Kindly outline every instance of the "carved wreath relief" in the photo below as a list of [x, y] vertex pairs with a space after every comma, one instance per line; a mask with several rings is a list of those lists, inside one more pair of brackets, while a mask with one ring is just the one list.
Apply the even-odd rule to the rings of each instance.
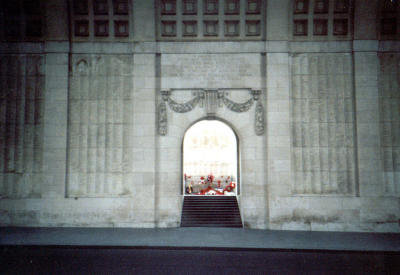
[[[221, 102], [230, 110], [234, 112], [240, 113], [249, 111], [255, 102], [257, 102], [255, 110], [255, 122], [254, 126], [256, 135], [263, 135], [265, 127], [264, 109], [262, 104], [259, 99], [261, 92], [260, 90], [242, 89], [245, 90], [249, 90], [252, 97], [243, 103], [237, 103], [226, 97], [225, 92], [228, 89], [212, 90], [202, 89], [195, 93], [194, 98], [184, 103], [178, 103], [171, 98], [170, 96], [173, 90], [165, 91], [161, 91], [162, 101], [159, 105], [158, 114], [158, 131], [161, 136], [167, 135], [167, 112], [166, 108], [167, 103], [171, 110], [177, 113], [184, 113], [192, 111], [199, 103], [205, 101], [206, 103], [207, 115], [214, 115], [215, 107], [220, 105], [215, 102], [210, 102], [217, 100]], [[211, 105], [214, 108], [210, 108]]]

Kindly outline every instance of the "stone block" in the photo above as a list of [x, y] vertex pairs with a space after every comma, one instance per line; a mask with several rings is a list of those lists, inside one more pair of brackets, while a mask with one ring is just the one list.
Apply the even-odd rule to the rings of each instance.
[[362, 136], [363, 132], [359, 130], [358, 135], [358, 145], [361, 147], [378, 147], [379, 145], [379, 136], [376, 134], [371, 134]]
[[381, 184], [365, 182], [360, 181], [360, 195], [363, 196], [367, 197], [370, 196], [374, 197], [377, 196], [382, 196], [384, 193], [384, 186]]
[[286, 172], [290, 171], [291, 167], [290, 163], [291, 164], [290, 160], [270, 160], [269, 163], [269, 168], [271, 171], [282, 172]]
[[[270, 78], [267, 73], [267, 77], [270, 79], [267, 83], [267, 85], [270, 94], [271, 90], [276, 89], [280, 90], [282, 92], [287, 90], [287, 94], [289, 90], [289, 80], [287, 76], [283, 75], [275, 76], [271, 76], [271, 78]], [[282, 99], [278, 97], [277, 99]]]
[[282, 99], [278, 100], [272, 99], [274, 100], [268, 100], [267, 105], [267, 111], [270, 112], [289, 112], [289, 102], [288, 100], [284, 100]]
[[382, 175], [379, 173], [374, 172], [376, 171], [361, 171], [363, 172], [359, 173], [359, 180], [361, 185], [367, 184], [368, 186], [369, 184], [376, 185], [380, 185], [382, 181]]
[[49, 77], [59, 76], [63, 76], [65, 77], [68, 73], [68, 67], [64, 65], [57, 65], [59, 64], [54, 65], [50, 64], [46, 64], [46, 76]]
[[314, 231], [346, 231], [345, 228], [345, 224], [341, 223], [325, 223], [321, 224], [317, 223], [311, 223], [311, 230]]
[[366, 211], [362, 210], [361, 213], [361, 222], [366, 223], [371, 223], [375, 225], [391, 224], [398, 223], [399, 216], [398, 211], [392, 210], [393, 211], [387, 210], [382, 210]]
[[364, 211], [373, 213], [375, 209], [376, 210], [383, 210], [394, 211], [398, 208], [398, 204], [399, 202], [398, 198], [391, 197], [384, 198], [380, 198], [377, 196], [374, 198], [370, 197], [366, 198], [361, 198], [362, 208]]
[[[279, 179], [278, 181], [275, 181], [275, 184], [270, 184], [268, 187], [268, 192], [272, 197], [277, 196], [289, 196], [291, 193], [290, 186], [287, 184], [282, 183]], [[270, 209], [270, 215], [272, 218], [272, 213], [271, 215], [272, 209]]]
[[[68, 55], [66, 54], [47, 53], [46, 56], [46, 64], [49, 65], [62, 65], [67, 66], [68, 64]], [[57, 47], [55, 46], [57, 45], [53, 44], [54, 47]], [[48, 45], [45, 46], [48, 47]]]
[[[396, 232], [396, 233], [400, 232], [400, 227], [398, 223], [399, 222], [389, 222], [385, 223], [381, 223], [375, 224], [372, 226], [374, 232], [380, 232], [384, 233], [391, 232]], [[368, 231], [371, 231], [371, 227], [368, 227]]]
[[359, 167], [360, 171], [365, 172], [377, 171], [381, 171], [380, 165], [381, 163], [380, 159], [363, 159], [363, 160], [359, 162]]
[[[274, 56], [270, 53], [287, 53], [289, 45], [287, 41], [266, 41], [265, 46], [267, 53], [268, 51], [268, 56]], [[270, 60], [269, 61], [270, 63]]]
[[175, 212], [175, 213], [179, 214], [179, 213], [181, 206], [181, 198], [180, 196], [170, 197], [164, 197], [164, 195], [162, 195], [158, 198], [156, 198], [156, 203], [158, 208], [164, 210], [162, 211], [168, 212], [165, 210], [170, 210], [171, 214]]
[[379, 43], [375, 40], [354, 40], [353, 43], [354, 50], [358, 52], [374, 52], [378, 50]]
[[357, 108], [357, 112], [360, 112], [361, 116], [364, 112], [378, 113], [379, 109], [379, 106], [377, 101], [376, 98], [358, 98], [356, 102]]
[[400, 46], [398, 42], [396, 41], [392, 41], [388, 40], [390, 41], [380, 41], [379, 44], [379, 52], [396, 52], [400, 51]]
[[282, 110], [278, 112], [273, 112], [269, 111], [267, 114], [267, 116], [268, 122], [281, 123], [289, 123], [289, 114], [288, 110], [282, 109], [284, 110]]
[[138, 113], [140, 112], [133, 114], [133, 124], [137, 127], [139, 127], [139, 125], [150, 125], [154, 123], [155, 121], [155, 114], [153, 113]]
[[[156, 68], [154, 64], [148, 64], [150, 63], [142, 64], [135, 64], [137, 63], [135, 61], [134, 69], [133, 73], [134, 77], [156, 77]], [[141, 62], [143, 61], [138, 61]], [[136, 61], [136, 59], [134, 60]]]
[[45, 136], [43, 139], [44, 144], [46, 144], [46, 148], [53, 149], [55, 149], [66, 148], [67, 144], [66, 139], [65, 137], [51, 137]]
[[64, 41], [46, 41], [44, 47], [45, 52], [50, 53], [65, 53], [69, 51], [69, 43]]
[[268, 139], [268, 147], [289, 147], [290, 145], [290, 136], [270, 136]]
[[290, 132], [290, 124], [288, 123], [278, 123], [270, 122], [272, 123], [268, 123], [268, 136], [289, 136]]
[[271, 83], [267, 83], [268, 87], [267, 96], [268, 100], [288, 100], [289, 98], [289, 91], [288, 87], [280, 87], [276, 84]]
[[287, 230], [304, 231], [311, 231], [311, 225], [306, 223], [300, 222], [286, 222], [282, 224], [280, 228], [282, 229], [280, 230]]

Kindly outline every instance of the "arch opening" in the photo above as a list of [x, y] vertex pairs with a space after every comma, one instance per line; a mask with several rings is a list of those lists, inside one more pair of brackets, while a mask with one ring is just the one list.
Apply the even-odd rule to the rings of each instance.
[[183, 195], [238, 195], [239, 159], [238, 140], [236, 134], [230, 126], [219, 120], [201, 120], [192, 125], [186, 132], [183, 140], [182, 153], [183, 158], [182, 162], [183, 166]]

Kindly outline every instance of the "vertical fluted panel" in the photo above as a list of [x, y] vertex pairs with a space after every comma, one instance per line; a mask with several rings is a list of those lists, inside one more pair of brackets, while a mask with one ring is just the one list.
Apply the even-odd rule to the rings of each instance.
[[380, 125], [381, 147], [385, 188], [385, 191], [390, 194], [400, 194], [400, 92], [399, 88], [400, 76], [400, 54], [387, 53], [380, 56], [380, 74], [379, 79], [380, 87], [379, 91], [380, 109]]
[[10, 55], [0, 57], [0, 162], [0, 195], [5, 197], [16, 198], [37, 197], [41, 195], [37, 193], [38, 188], [36, 186], [41, 184], [40, 176], [42, 172], [43, 138], [43, 102], [44, 77], [43, 70], [43, 57], [39, 55]]
[[353, 111], [353, 102], [351, 80], [351, 56], [346, 54], [300, 54], [293, 57], [291, 107], [291, 121], [293, 146], [292, 155], [294, 166], [293, 194], [352, 194], [354, 190], [354, 163]]
[[73, 59], [73, 73], [70, 80], [71, 86], [69, 99], [70, 111], [69, 116], [70, 130], [69, 134], [68, 195], [74, 197], [99, 197], [129, 195], [131, 175], [132, 166], [123, 164], [130, 163], [131, 153], [130, 130], [133, 122], [131, 118], [132, 114], [132, 71], [133, 57], [126, 55], [95, 55], [81, 56], [75, 55]]

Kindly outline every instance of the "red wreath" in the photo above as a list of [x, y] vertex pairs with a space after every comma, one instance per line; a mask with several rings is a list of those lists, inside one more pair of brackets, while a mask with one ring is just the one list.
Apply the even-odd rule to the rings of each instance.
[[209, 186], [208, 187], [204, 189], [199, 192], [200, 195], [206, 195], [208, 192], [213, 191], [217, 194], [215, 195], [224, 195], [223, 193], [216, 190]]
[[236, 184], [232, 182], [227, 186], [226, 186], [224, 190], [223, 191], [223, 192], [227, 191], [228, 192], [232, 192], [235, 187], [236, 187]]

